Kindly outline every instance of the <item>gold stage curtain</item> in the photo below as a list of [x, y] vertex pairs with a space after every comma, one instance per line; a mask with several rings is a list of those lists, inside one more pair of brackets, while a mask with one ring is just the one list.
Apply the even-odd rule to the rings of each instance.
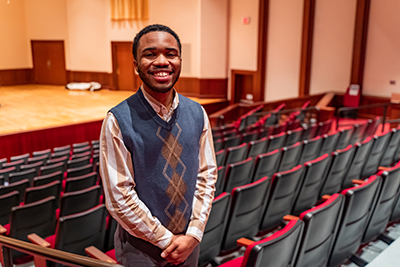
[[148, 0], [110, 0], [111, 6], [111, 19], [114, 20], [148, 20]]

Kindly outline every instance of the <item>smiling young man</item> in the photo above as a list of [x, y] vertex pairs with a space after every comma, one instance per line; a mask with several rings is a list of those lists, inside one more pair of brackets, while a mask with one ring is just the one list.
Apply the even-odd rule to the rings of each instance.
[[181, 45], [178, 35], [167, 26], [155, 24], [144, 28], [134, 38], [132, 51], [134, 59], [134, 65], [143, 83], [136, 93], [110, 110], [104, 120], [101, 133], [100, 171], [103, 183], [107, 209], [119, 224], [115, 236], [116, 259], [126, 266], [197, 266], [199, 246], [208, 217], [214, 195], [214, 186], [217, 174], [211, 129], [206, 112], [199, 104], [177, 93], [173, 87], [179, 77], [181, 69]]

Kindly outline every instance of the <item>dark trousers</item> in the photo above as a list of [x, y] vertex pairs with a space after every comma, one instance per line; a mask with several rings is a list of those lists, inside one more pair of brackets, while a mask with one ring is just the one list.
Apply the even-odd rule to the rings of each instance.
[[189, 256], [186, 261], [178, 265], [174, 265], [170, 263], [165, 259], [161, 257], [162, 250], [158, 247], [150, 243], [138, 238], [132, 236], [119, 225], [115, 233], [115, 252], [117, 260], [123, 265], [128, 267], [166, 267], [171, 266], [190, 267], [194, 267], [198, 266], [199, 250], [199, 246], [197, 246]]

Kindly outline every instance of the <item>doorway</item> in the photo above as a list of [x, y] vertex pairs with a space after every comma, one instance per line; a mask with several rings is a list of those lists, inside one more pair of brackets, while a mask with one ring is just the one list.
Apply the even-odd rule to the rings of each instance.
[[117, 90], [132, 91], [136, 91], [140, 87], [141, 83], [140, 77], [136, 73], [134, 69], [133, 61], [132, 48], [132, 42], [112, 42], [112, 48], [113, 70], [113, 74], [115, 85]]
[[31, 40], [31, 44], [33, 63], [34, 83], [39, 84], [62, 85], [66, 85], [67, 80], [66, 73], [64, 45], [64, 41], [37, 41]]

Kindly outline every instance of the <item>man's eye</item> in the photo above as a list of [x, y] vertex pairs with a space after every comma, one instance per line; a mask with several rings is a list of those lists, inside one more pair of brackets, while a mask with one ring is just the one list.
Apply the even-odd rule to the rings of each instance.
[[143, 55], [146, 57], [150, 57], [154, 55], [151, 53], [147, 53]]

